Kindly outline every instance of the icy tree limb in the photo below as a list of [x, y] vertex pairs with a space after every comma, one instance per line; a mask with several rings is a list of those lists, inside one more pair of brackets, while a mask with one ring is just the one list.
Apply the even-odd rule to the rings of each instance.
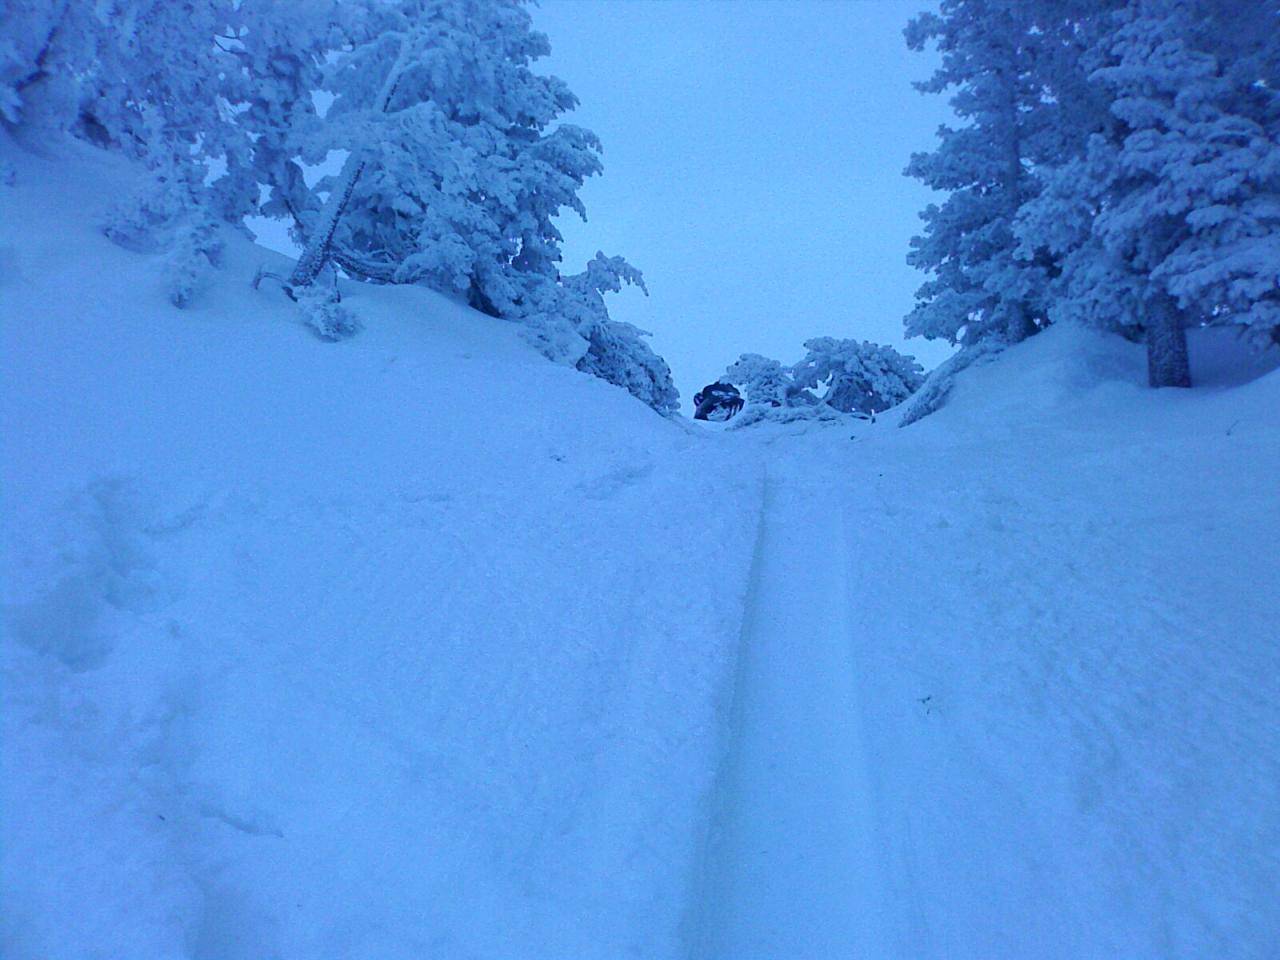
[[[322, 209], [315, 232], [290, 276], [289, 283], [292, 287], [308, 286], [333, 258], [333, 238], [361, 175], [368, 162], [368, 148], [356, 148], [347, 157], [337, 181]], [[417, 46], [417, 33], [403, 36], [398, 55], [372, 108], [372, 112], [379, 114], [386, 113], [402, 76], [408, 66]]]

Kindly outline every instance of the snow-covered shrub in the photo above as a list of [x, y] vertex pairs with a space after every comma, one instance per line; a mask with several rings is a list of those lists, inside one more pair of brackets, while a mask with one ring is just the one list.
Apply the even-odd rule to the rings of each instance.
[[103, 227], [104, 234], [119, 245], [136, 252], [165, 254], [163, 271], [168, 298], [175, 306], [182, 307], [189, 305], [210, 271], [220, 263], [223, 246], [218, 223], [201, 203], [197, 192], [172, 165], [158, 172], [148, 184], [110, 209]]
[[659, 413], [667, 416], [677, 411], [679, 397], [667, 363], [642, 339], [650, 334], [630, 324], [610, 319], [603, 294], [620, 291], [624, 283], [645, 290], [642, 274], [621, 257], [608, 257], [599, 251], [582, 273], [552, 281], [536, 274], [525, 277], [525, 289], [520, 301], [526, 339], [551, 360], [572, 366], [623, 388]]
[[778, 423], [783, 424], [804, 421], [834, 422], [844, 419], [842, 414], [826, 404], [818, 403], [774, 406], [766, 404], [755, 404], [746, 406], [743, 411], [731, 420], [727, 429], [738, 429], [764, 423]]
[[322, 284], [311, 284], [294, 290], [302, 320], [320, 339], [332, 342], [348, 339], [358, 333], [362, 327], [358, 317], [340, 302], [335, 289]]
[[721, 379], [742, 389], [748, 406], [781, 406], [787, 403], [794, 391], [794, 381], [791, 371], [776, 360], [754, 353], [743, 354], [728, 367]]
[[903, 355], [890, 346], [855, 340], [821, 337], [805, 341], [806, 357], [791, 369], [795, 385], [803, 390], [827, 386], [821, 401], [842, 413], [860, 412], [869, 414], [887, 409], [905, 400], [918, 389], [923, 381], [923, 369], [912, 357]]
[[[848, 339], [821, 337], [805, 341], [806, 357], [792, 367], [758, 354], [744, 354], [727, 368], [722, 380], [743, 389], [748, 405], [733, 423], [738, 428], [766, 421], [787, 423], [799, 420], [835, 420], [846, 414], [870, 415], [905, 401], [923, 382], [922, 369], [913, 357], [903, 355], [889, 346]], [[813, 390], [826, 387], [820, 398]]]
[[778, 361], [759, 354], [743, 354], [727, 368], [721, 380], [738, 386], [745, 396], [746, 405], [730, 424], [730, 429], [738, 429], [765, 422], [779, 422], [784, 423], [812, 419], [836, 419], [840, 415], [830, 408], [821, 406], [814, 395], [796, 384], [792, 369], [784, 366]]
[[174, 232], [171, 248], [167, 254], [164, 272], [167, 294], [172, 304], [180, 308], [188, 306], [208, 279], [211, 270], [220, 265], [223, 246], [218, 223], [205, 211], [198, 209], [191, 212], [180, 224]]

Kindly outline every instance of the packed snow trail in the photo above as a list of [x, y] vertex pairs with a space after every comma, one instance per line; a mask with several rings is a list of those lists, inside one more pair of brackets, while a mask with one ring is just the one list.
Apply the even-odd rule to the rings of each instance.
[[841, 507], [829, 486], [789, 475], [785, 463], [773, 467], [765, 486], [764, 511], [748, 599], [732, 709], [730, 744], [721, 776], [695, 923], [694, 960], [879, 956], [878, 879], [857, 705], [849, 630], [849, 594], [843, 559], [847, 553]]

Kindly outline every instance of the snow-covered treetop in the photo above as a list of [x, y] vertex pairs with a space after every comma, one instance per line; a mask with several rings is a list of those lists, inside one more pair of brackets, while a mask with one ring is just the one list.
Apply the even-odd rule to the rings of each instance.
[[903, 355], [890, 346], [855, 340], [821, 337], [805, 341], [806, 356], [791, 369], [796, 386], [803, 389], [827, 388], [821, 401], [844, 413], [856, 412], [869, 413], [882, 411], [903, 401], [918, 389], [923, 381], [923, 367], [910, 356]]
[[[741, 424], [746, 425], [764, 419], [792, 420], [802, 417], [828, 418], [833, 412], [868, 414], [885, 410], [907, 399], [923, 382], [923, 370], [913, 357], [903, 355], [890, 346], [849, 339], [822, 337], [805, 341], [806, 356], [791, 367], [758, 354], [745, 354], [728, 367], [722, 379], [741, 388], [746, 396], [748, 407]], [[777, 415], [766, 414], [757, 408], [785, 408]], [[813, 392], [824, 387], [821, 397]]]

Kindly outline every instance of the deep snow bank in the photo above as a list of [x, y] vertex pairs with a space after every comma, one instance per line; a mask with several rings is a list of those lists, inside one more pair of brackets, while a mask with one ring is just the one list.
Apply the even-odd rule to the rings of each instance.
[[[1113, 337], [1065, 327], [1051, 330], [960, 376], [948, 406], [905, 430], [886, 417], [851, 441], [836, 431], [817, 431], [787, 449], [786, 471], [841, 491], [849, 549], [842, 559], [850, 598], [847, 625], [871, 797], [865, 828], [879, 848], [875, 908], [864, 916], [879, 956], [964, 960], [996, 957], [1268, 960], [1280, 952], [1280, 627], [1275, 608], [1280, 580], [1280, 371], [1231, 387], [1231, 376], [1192, 391], [1146, 389], [1143, 349]], [[1205, 371], [1226, 346], [1201, 343]]]
[[4, 144], [16, 183], [0, 187], [0, 312], [4, 507], [3, 766], [0, 805], [4, 900], [0, 953], [7, 958], [337, 958], [674, 956], [713, 760], [717, 702], [736, 635], [759, 495], [757, 471], [600, 381], [548, 363], [517, 341], [513, 329], [422, 290], [350, 287], [347, 302], [367, 324], [359, 338], [336, 345], [316, 341], [278, 293], [248, 289], [253, 269], [275, 256], [231, 237], [225, 268], [188, 311], [168, 306], [150, 258], [111, 246], [95, 228], [107, 201], [128, 187], [129, 171], [76, 144], [39, 158]]

